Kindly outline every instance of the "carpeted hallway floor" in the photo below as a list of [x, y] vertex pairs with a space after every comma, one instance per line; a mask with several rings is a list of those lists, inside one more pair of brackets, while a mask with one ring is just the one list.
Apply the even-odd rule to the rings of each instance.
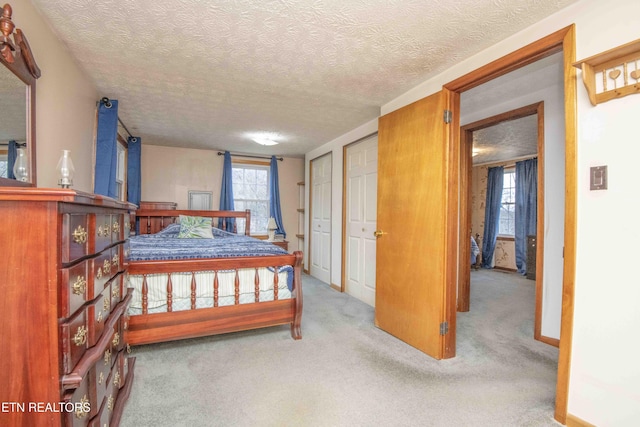
[[133, 390], [120, 423], [124, 427], [163, 426], [558, 426], [553, 417], [558, 349], [533, 340], [534, 282], [513, 274], [481, 270], [472, 272], [471, 312], [458, 314], [457, 356], [450, 360], [436, 361], [375, 327], [373, 308], [308, 276], [303, 276], [304, 310], [302, 328], [303, 340], [292, 341], [288, 326], [136, 347], [131, 354], [137, 358]]

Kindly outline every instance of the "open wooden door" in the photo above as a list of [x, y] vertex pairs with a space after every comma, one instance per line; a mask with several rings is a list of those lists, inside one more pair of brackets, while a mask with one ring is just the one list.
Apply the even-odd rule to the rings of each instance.
[[449, 183], [447, 172], [449, 157], [448, 126], [445, 122], [444, 114], [448, 104], [448, 92], [444, 90], [379, 118], [378, 150], [377, 251], [375, 325], [431, 356], [440, 359], [455, 356], [455, 317], [455, 300], [452, 311], [449, 306], [452, 292], [447, 292], [447, 275], [451, 265], [447, 252]]

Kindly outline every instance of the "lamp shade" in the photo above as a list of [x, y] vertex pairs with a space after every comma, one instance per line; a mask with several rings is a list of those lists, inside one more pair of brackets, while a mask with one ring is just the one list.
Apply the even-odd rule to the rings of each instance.
[[275, 230], [277, 229], [277, 225], [275, 219], [272, 217], [270, 217], [267, 224], [268, 235], [268, 239], [269, 241], [273, 241], [275, 237]]

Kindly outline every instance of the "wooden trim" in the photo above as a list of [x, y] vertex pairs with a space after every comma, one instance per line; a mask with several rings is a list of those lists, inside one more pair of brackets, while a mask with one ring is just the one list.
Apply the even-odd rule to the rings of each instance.
[[538, 139], [537, 143], [538, 157], [538, 163], [537, 178], [538, 182], [537, 191], [537, 218], [536, 241], [536, 263], [535, 282], [536, 292], [534, 326], [534, 339], [544, 342], [552, 338], [542, 336], [541, 332], [542, 324], [542, 313], [543, 295], [544, 289], [543, 285], [544, 271], [544, 233], [545, 227], [544, 220], [545, 204], [544, 177], [545, 155], [544, 148], [545, 144], [544, 133], [544, 104], [540, 103], [538, 110]]
[[500, 58], [487, 64], [448, 83], [444, 87], [455, 92], [463, 92], [473, 88], [529, 64], [537, 61], [560, 51], [563, 49], [565, 36], [574, 26], [570, 25], [549, 35]]
[[268, 167], [270, 166], [270, 162], [266, 161], [252, 160], [248, 160], [232, 159], [232, 164], [249, 165], [259, 166]]
[[567, 414], [566, 421], [566, 425], [569, 427], [596, 427], [595, 425], [587, 422], [576, 416], [571, 414]]
[[[564, 424], [567, 418], [567, 409], [572, 339], [573, 325], [576, 249], [577, 184], [576, 143], [577, 139], [576, 130], [577, 109], [576, 84], [576, 71], [572, 65], [575, 61], [575, 25], [572, 24], [465, 75], [445, 85], [446, 89], [459, 93], [477, 86], [502, 75], [562, 50], [564, 59], [565, 117], [565, 185], [564, 258], [561, 334], [556, 391], [555, 419]], [[453, 104], [453, 117], [459, 116], [460, 112], [459, 104]], [[449, 200], [449, 206], [453, 205], [455, 201]]]
[[498, 235], [496, 238], [496, 240], [500, 241], [515, 242], [515, 237], [503, 235]]
[[342, 287], [332, 283], [331, 282], [330, 287], [333, 289], [339, 292], [343, 292], [343, 291]]
[[471, 246], [469, 237], [472, 233], [471, 214], [470, 216], [471, 205], [470, 201], [472, 190], [472, 130], [466, 129], [466, 126], [460, 129], [460, 169], [461, 173], [460, 180], [460, 228], [459, 245], [460, 249], [459, 254], [460, 260], [458, 274], [457, 311], [462, 312], [468, 312], [470, 309], [470, 270], [471, 268], [470, 263], [464, 262], [470, 252]]
[[559, 347], [560, 340], [558, 339], [553, 338], [545, 336], [541, 336], [538, 338], [534, 338], [546, 344], [551, 345], [555, 347]]
[[565, 113], [565, 207], [564, 236], [564, 261], [563, 284], [562, 311], [556, 396], [555, 419], [561, 423], [566, 423], [568, 409], [568, 400], [573, 329], [576, 255], [577, 225], [577, 111], [576, 70], [572, 65], [575, 60], [576, 53], [575, 40], [575, 24], [565, 29], [563, 40], [564, 63]]
[[445, 226], [445, 274], [444, 307], [445, 311], [443, 320], [449, 324], [449, 332], [443, 336], [443, 358], [454, 358], [456, 353], [456, 327], [457, 315], [456, 310], [457, 300], [456, 296], [457, 290], [455, 284], [458, 280], [459, 258], [458, 238], [460, 221], [459, 214], [459, 208], [460, 140], [460, 94], [443, 87], [442, 92], [445, 99], [445, 109], [453, 112], [452, 117], [452, 123], [444, 125], [444, 143], [448, 145], [444, 153], [446, 188], [446, 199], [444, 204]]
[[493, 269], [495, 270], [508, 272], [512, 273], [517, 272], [517, 269], [509, 268], [508, 267], [494, 266]]
[[353, 142], [342, 147], [343, 154], [342, 161], [342, 225], [341, 264], [341, 285], [339, 289], [340, 292], [346, 292], [346, 260], [347, 256], [346, 247], [346, 243], [347, 203], [347, 163], [346, 161], [348, 148], [357, 142]]

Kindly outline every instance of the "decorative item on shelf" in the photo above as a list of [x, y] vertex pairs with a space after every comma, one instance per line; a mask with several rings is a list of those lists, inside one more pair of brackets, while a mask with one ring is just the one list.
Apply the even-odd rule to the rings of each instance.
[[58, 171], [59, 178], [58, 185], [64, 188], [69, 188], [73, 183], [73, 178], [75, 170], [70, 155], [70, 150], [63, 150], [63, 153], [58, 162], [56, 170]]
[[284, 235], [282, 234], [277, 233], [276, 235], [275, 233], [274, 241], [279, 242], [283, 242], [284, 240]]
[[275, 231], [277, 227], [274, 217], [270, 217], [268, 221], [267, 227], [268, 231], [268, 241], [274, 241], [275, 237]]
[[29, 172], [28, 166], [29, 164], [27, 157], [26, 148], [18, 148], [16, 158], [13, 169], [14, 175], [17, 181], [28, 182]]
[[582, 79], [591, 103], [593, 105], [640, 92], [640, 70], [638, 66], [640, 59], [640, 39], [631, 42], [576, 62], [572, 65], [582, 70]]

